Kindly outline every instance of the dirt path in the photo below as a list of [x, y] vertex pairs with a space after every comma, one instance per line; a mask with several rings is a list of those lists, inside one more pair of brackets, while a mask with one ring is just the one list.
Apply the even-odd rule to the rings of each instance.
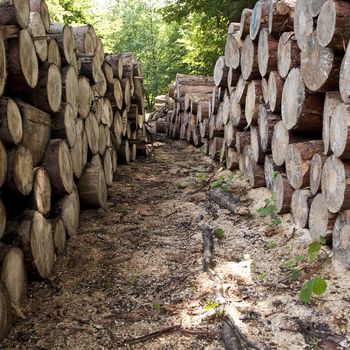
[[[317, 301], [309, 306], [303, 306], [298, 297], [298, 284], [285, 285], [280, 283], [287, 246], [293, 242], [292, 250], [306, 243], [302, 232], [292, 231], [289, 219], [285, 219], [282, 232], [274, 238], [269, 237], [269, 230], [256, 213], [256, 208], [262, 206], [268, 194], [262, 190], [248, 192], [238, 173], [233, 175], [234, 185], [232, 190], [246, 205], [245, 212], [236, 216], [209, 201], [203, 191], [193, 193], [218, 167], [198, 150], [181, 142], [167, 141], [158, 143], [151, 157], [128, 166], [120, 167], [109, 197], [109, 206], [104, 210], [82, 212], [78, 238], [68, 243], [65, 255], [58, 257], [55, 274], [50, 282], [35, 283], [30, 286], [28, 303], [24, 310], [27, 320], [18, 320], [9, 337], [3, 345], [4, 349], [48, 350], [61, 349], [205, 349], [210, 350], [225, 349], [221, 337], [221, 324], [219, 304], [225, 305], [226, 311], [249, 337], [263, 349], [331, 349], [330, 342], [347, 346], [349, 310], [346, 298], [332, 299], [334, 292], [346, 296], [348, 286], [346, 281], [337, 281], [330, 285], [327, 302]], [[223, 228], [225, 235], [221, 240], [215, 239], [216, 276], [225, 300], [218, 298], [218, 284], [203, 271], [202, 258], [202, 237], [198, 225], [203, 224]], [[129, 340], [160, 330], [169, 333], [132, 344]], [[325, 272], [330, 275], [334, 272], [330, 265]], [[224, 177], [231, 176], [229, 172], [222, 172]], [[337, 322], [330, 320], [335, 315]]]

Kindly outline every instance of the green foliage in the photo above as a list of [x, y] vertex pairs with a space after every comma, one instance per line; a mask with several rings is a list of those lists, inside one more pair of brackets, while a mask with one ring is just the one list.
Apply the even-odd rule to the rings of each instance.
[[205, 311], [209, 311], [218, 307], [219, 305], [220, 307], [220, 304], [215, 302], [207, 302], [203, 307], [203, 308]]
[[277, 248], [277, 243], [273, 240], [268, 240], [270, 241], [266, 242], [265, 246], [267, 246], [265, 247], [269, 249], [273, 249]]
[[224, 230], [221, 228], [216, 228], [213, 233], [216, 238], [221, 239], [224, 237]]
[[159, 311], [161, 309], [161, 305], [157, 303], [155, 304], [153, 304], [153, 309]]
[[46, 0], [49, 8], [51, 21], [60, 23], [75, 24], [84, 24], [91, 23], [92, 19], [92, 5], [91, 0]]
[[276, 200], [272, 197], [265, 200], [265, 206], [258, 209], [258, 213], [259, 213], [261, 217], [270, 217], [270, 222], [269, 227], [273, 227], [277, 226], [282, 223], [282, 219], [278, 216], [275, 201]]
[[218, 188], [222, 188], [224, 192], [228, 192], [229, 187], [232, 183], [233, 179], [233, 176], [228, 176], [226, 179], [224, 176], [220, 176], [211, 184], [211, 188], [214, 189]]
[[274, 178], [280, 173], [277, 171], [273, 171], [272, 173], [272, 177]]
[[261, 282], [265, 281], [266, 277], [267, 277], [267, 273], [265, 272], [263, 272], [257, 275], [258, 282], [259, 281]]
[[301, 300], [305, 303], [309, 303], [311, 300], [313, 294], [319, 295], [323, 294], [326, 290], [327, 286], [327, 282], [321, 277], [314, 277], [304, 283], [300, 291], [300, 296]]

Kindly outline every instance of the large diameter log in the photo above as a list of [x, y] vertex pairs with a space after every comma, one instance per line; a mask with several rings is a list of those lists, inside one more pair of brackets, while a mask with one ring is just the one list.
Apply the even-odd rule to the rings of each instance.
[[313, 196], [309, 189], [299, 189], [294, 191], [292, 196], [291, 203], [291, 212], [293, 220], [295, 225], [301, 228], [309, 227], [308, 226], [309, 210]]
[[341, 66], [339, 80], [339, 89], [343, 102], [348, 103], [350, 102], [350, 49], [350, 44], [348, 44]]
[[7, 335], [9, 333], [12, 321], [10, 302], [10, 300], [7, 289], [6, 288], [0, 280], [0, 340], [3, 340]]
[[22, 142], [20, 143], [30, 150], [32, 157], [34, 166], [36, 166], [40, 163], [43, 158], [46, 151], [46, 148], [49, 142], [51, 133], [51, 120], [50, 115], [30, 105], [18, 100], [15, 100], [20, 110], [22, 116], [23, 130]]
[[226, 165], [227, 169], [232, 170], [238, 170], [239, 168], [238, 159], [238, 155], [237, 150], [233, 147], [229, 147], [227, 148], [226, 161]]
[[29, 23], [28, 28], [29, 33], [31, 34], [33, 38], [39, 37], [43, 37], [42, 39], [34, 41], [34, 45], [36, 50], [36, 52], [41, 62], [45, 62], [47, 60], [48, 54], [48, 47], [46, 37], [46, 32], [44, 24], [41, 15], [37, 12], [31, 12], [30, 15], [30, 19]]
[[248, 87], [248, 81], [244, 79], [242, 73], [237, 83], [235, 92], [235, 96], [237, 103], [245, 104], [246, 95]]
[[346, 269], [350, 269], [350, 212], [347, 210], [340, 214], [336, 219], [333, 231], [332, 239], [332, 243], [334, 255], [334, 259], [341, 263]]
[[315, 153], [321, 153], [323, 150], [323, 144], [321, 140], [316, 140], [314, 141], [309, 141], [292, 144], [290, 144], [287, 148], [286, 156], [285, 160], [286, 166], [286, 171], [289, 181], [291, 185], [294, 189], [298, 189], [309, 186], [310, 176], [310, 162]]
[[324, 47], [329, 47], [341, 51], [345, 51], [347, 43], [349, 42], [350, 36], [350, 30], [349, 26], [350, 18], [350, 3], [345, 1], [328, 0], [324, 2], [324, 3], [319, 14], [317, 22], [317, 38], [320, 45]]
[[295, 7], [294, 18], [294, 31], [297, 42], [300, 49], [303, 50], [305, 44], [308, 37], [313, 31], [313, 18], [310, 9], [310, 0], [297, 0]]
[[50, 16], [47, 4], [46, 4], [45, 0], [30, 0], [30, 11], [39, 13], [42, 19], [44, 25], [45, 31], [49, 31], [50, 25]]
[[308, 93], [305, 88], [300, 70], [294, 67], [289, 74], [286, 80], [283, 88], [281, 112], [283, 123], [288, 130], [295, 129], [306, 132], [316, 133], [320, 133], [322, 129], [323, 97], [318, 95]]
[[285, 32], [280, 36], [278, 46], [277, 57], [278, 69], [279, 73], [282, 78], [286, 78], [288, 74], [291, 69], [300, 66], [300, 50], [295, 39], [293, 39], [293, 32]]
[[277, 60], [278, 40], [272, 37], [267, 28], [263, 28], [260, 32], [259, 36], [258, 47], [258, 61], [259, 71], [262, 77], [263, 77], [270, 72], [277, 69]]
[[7, 40], [8, 81], [8, 83], [11, 89], [15, 91], [25, 91], [29, 88], [33, 88], [37, 85], [39, 73], [38, 61], [33, 41], [27, 29], [20, 30], [19, 37]]
[[336, 215], [328, 211], [324, 197], [322, 193], [318, 193], [314, 198], [311, 204], [309, 212], [309, 228], [310, 234], [313, 240], [320, 240], [321, 237], [325, 237], [330, 235], [334, 225]]
[[265, 156], [264, 167], [264, 171], [266, 186], [267, 189], [271, 190], [272, 188], [273, 183], [274, 179], [278, 173], [283, 171], [283, 167], [279, 166], [275, 166], [277, 165], [274, 163], [271, 155], [267, 155]]
[[275, 201], [275, 205], [277, 213], [282, 214], [289, 213], [291, 209], [291, 200], [294, 190], [290, 185], [286, 175], [279, 172], [273, 179], [272, 187], [271, 189], [273, 197]]
[[107, 202], [107, 188], [103, 168], [99, 166], [89, 165], [85, 170], [78, 184], [78, 189], [81, 205], [89, 207], [97, 208], [104, 207]]
[[27, 273], [24, 259], [24, 255], [21, 249], [17, 247], [11, 247], [8, 249], [6, 249], [2, 258], [1, 279], [7, 290], [10, 298], [11, 304], [15, 310], [21, 310], [26, 295], [28, 282], [27, 281]]
[[268, 101], [270, 109], [273, 112], [280, 112], [281, 110], [282, 94], [284, 82], [284, 80], [282, 79], [277, 71], [271, 71], [269, 76], [268, 83]]
[[225, 48], [225, 63], [233, 69], [237, 69], [239, 67], [240, 63], [240, 50], [242, 46], [242, 44], [241, 40], [236, 37], [236, 36], [232, 34], [228, 34], [227, 37]]
[[105, 56], [105, 60], [112, 66], [113, 73], [113, 77], [120, 80], [121, 78], [122, 80], [123, 70], [123, 61], [120, 54], [108, 54]]
[[214, 75], [213, 73], [214, 78], [214, 82], [216, 86], [228, 87], [227, 86], [227, 77], [229, 69], [230, 68], [226, 65], [225, 58], [226, 57], [222, 56], [217, 60], [215, 67], [214, 68]]
[[268, 22], [269, 10], [268, 2], [265, 0], [258, 0], [255, 5], [253, 9], [252, 15], [250, 19], [250, 37], [253, 41], [254, 40], [256, 39], [260, 29], [268, 26]]
[[1, 34], [0, 32], [0, 97], [3, 95], [6, 83], [7, 77], [7, 59], [6, 54], [5, 43], [2, 32]]
[[16, 145], [21, 142], [23, 134], [22, 121], [21, 114], [18, 106], [15, 101], [10, 98], [4, 97], [0, 99], [0, 139], [3, 143], [8, 144], [14, 144]]
[[305, 84], [308, 89], [312, 91], [319, 91], [321, 92], [332, 91], [338, 88], [339, 76], [341, 62], [340, 58], [336, 57], [332, 49], [323, 47], [318, 43], [316, 32], [313, 32], [307, 39], [301, 54], [301, 73]]
[[326, 203], [328, 210], [333, 213], [336, 213], [342, 210], [350, 209], [350, 164], [347, 162], [343, 162], [335, 157], [334, 155], [330, 155], [325, 162], [323, 168], [321, 182], [321, 187]]
[[330, 91], [325, 94], [325, 99], [323, 113], [323, 117], [322, 138], [324, 146], [324, 154], [329, 156], [330, 152], [330, 125], [331, 119], [335, 110], [338, 105], [342, 102], [340, 94], [338, 91]]
[[255, 80], [254, 80], [249, 83], [246, 97], [245, 108], [245, 117], [248, 125], [256, 125], [258, 120], [259, 108], [260, 104], [264, 102], [263, 99], [262, 88], [261, 81]]
[[17, 191], [24, 195], [28, 195], [32, 191], [33, 185], [33, 162], [30, 150], [23, 146], [17, 146], [19, 147], [8, 150], [8, 162], [7, 169], [8, 169], [6, 182], [8, 187], [12, 190]]
[[75, 114], [77, 114], [79, 109], [79, 91], [80, 93], [79, 86], [78, 77], [73, 67], [72, 66], [68, 66], [63, 68], [61, 74], [62, 72], [62, 102], [70, 103], [73, 108]]
[[271, 151], [271, 146], [274, 128], [276, 124], [280, 119], [280, 117], [276, 115], [272, 114], [273, 113], [269, 111], [266, 106], [262, 104], [262, 105], [259, 106], [258, 125], [260, 138], [260, 142], [261, 148], [263, 152], [267, 152]]
[[292, 30], [293, 28], [293, 23], [294, 11], [296, 0], [269, 0], [269, 32], [279, 37], [281, 33]]
[[263, 164], [265, 159], [265, 152], [262, 150], [261, 145], [261, 141], [258, 127], [256, 126], [250, 126], [251, 143], [252, 155], [253, 160], [258, 164]]
[[52, 139], [49, 144], [46, 151], [43, 162], [43, 165], [47, 172], [48, 172], [53, 191], [53, 194], [58, 196], [71, 193], [73, 189], [73, 176], [72, 161], [70, 155], [69, 149], [67, 144], [64, 140], [58, 139]]
[[53, 112], [55, 113], [59, 111], [62, 97], [62, 85], [61, 74], [59, 68], [53, 64], [45, 63], [40, 67], [38, 83], [35, 88], [27, 95], [26, 100], [33, 105], [42, 110], [49, 113]]
[[33, 196], [31, 206], [32, 209], [37, 211], [44, 215], [47, 215], [51, 209], [51, 185], [49, 176], [45, 169], [39, 167], [34, 169], [34, 175]]
[[245, 146], [244, 151], [243, 149], [244, 170], [245, 176], [249, 184], [252, 188], [256, 188], [263, 187], [267, 184], [265, 182], [264, 167], [261, 165], [256, 164], [252, 156], [252, 151], [251, 146]]
[[48, 47], [48, 53], [47, 62], [51, 64], [55, 64], [58, 68], [61, 68], [62, 63], [59, 48], [56, 40], [52, 38], [52, 39], [49, 40]]
[[322, 155], [316, 153], [312, 158], [310, 162], [310, 189], [312, 194], [314, 195], [318, 193], [320, 189], [322, 173], [322, 168], [324, 163], [326, 159], [326, 156]]
[[258, 45], [255, 43], [247, 36], [243, 43], [241, 54], [241, 67], [242, 75], [245, 80], [251, 79], [255, 79], [260, 78], [259, 66], [258, 61]]
[[240, 23], [239, 33], [240, 31], [240, 37], [241, 37], [243, 41], [247, 35], [249, 35], [250, 30], [250, 26], [252, 13], [252, 9], [246, 8], [244, 8], [241, 14]]
[[239, 154], [243, 153], [245, 147], [251, 144], [250, 133], [251, 132], [245, 131], [241, 132], [236, 132], [236, 142], [235, 146]]
[[101, 70], [101, 68], [98, 60], [97, 57], [93, 56], [88, 56], [86, 57], [82, 57], [81, 60], [82, 66], [81, 64], [81, 69], [80, 71], [82, 75], [86, 76], [89, 80], [91, 84], [96, 84], [99, 80], [99, 74]]
[[3, 144], [0, 139], [0, 187], [2, 186], [6, 179], [7, 173], [7, 155], [6, 150]]
[[92, 34], [89, 30], [88, 26], [84, 26], [80, 27], [74, 27], [72, 28], [74, 35], [77, 50], [78, 54], [80, 54], [85, 53], [94, 55], [96, 49], [94, 39]]
[[96, 117], [94, 113], [90, 112], [88, 116], [85, 121], [85, 129], [87, 136], [89, 147], [90, 150], [92, 154], [96, 154], [98, 153], [99, 139], [99, 128], [98, 123]]
[[350, 159], [350, 104], [339, 103], [335, 109], [331, 118], [330, 122], [329, 137], [329, 141], [330, 147], [336, 157], [344, 159]]
[[29, 21], [29, 15], [30, 11], [29, 0], [2, 0], [0, 3], [0, 25], [7, 25], [12, 24], [17, 25], [24, 29], [28, 27]]
[[92, 103], [91, 91], [91, 87], [88, 79], [84, 76], [79, 76], [78, 83], [79, 90], [78, 91], [78, 112], [80, 117], [84, 119], [88, 116]]
[[71, 65], [76, 58], [75, 51], [75, 46], [74, 35], [72, 29], [69, 25], [61, 24], [51, 23], [47, 34], [53, 35], [57, 42], [61, 55], [62, 60], [64, 64]]

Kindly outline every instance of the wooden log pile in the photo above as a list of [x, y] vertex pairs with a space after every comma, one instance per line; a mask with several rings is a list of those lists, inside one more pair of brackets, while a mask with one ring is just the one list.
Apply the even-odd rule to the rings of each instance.
[[50, 22], [49, 12], [44, 0], [0, 1], [0, 268], [0, 339], [4, 337], [10, 328], [12, 313], [20, 315], [28, 278], [46, 279], [50, 277], [56, 261], [55, 255], [63, 252], [67, 238], [76, 236], [81, 206], [98, 208], [107, 205], [108, 186], [111, 186], [118, 163], [128, 164], [139, 155], [147, 154], [143, 84], [140, 64], [131, 53], [105, 54], [102, 42], [90, 25], [75, 27]]
[[304, 0], [258, 0], [253, 9], [243, 9], [240, 23], [231, 23], [228, 30], [225, 55], [219, 58], [214, 69], [213, 78], [177, 75], [174, 89], [169, 93], [176, 101], [175, 112], [168, 120], [168, 133], [170, 137], [184, 139], [202, 148], [214, 159], [225, 161], [228, 169], [241, 169], [252, 188], [265, 186], [271, 190], [277, 210], [281, 214], [290, 212], [297, 226], [309, 229], [312, 239], [320, 239], [320, 235], [332, 240], [335, 259], [350, 269], [350, 71], [350, 2], [337, 0], [316, 1]]

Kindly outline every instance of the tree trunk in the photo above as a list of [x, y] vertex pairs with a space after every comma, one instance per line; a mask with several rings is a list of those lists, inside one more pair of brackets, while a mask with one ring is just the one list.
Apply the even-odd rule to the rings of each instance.
[[17, 145], [21, 142], [23, 134], [23, 130], [22, 119], [20, 111], [15, 101], [10, 98], [4, 97], [0, 99], [0, 139], [3, 143], [8, 144], [13, 144]]
[[79, 96], [80, 92], [79, 87], [78, 77], [73, 67], [69, 66], [70, 67], [64, 67], [61, 72], [62, 72], [62, 102], [70, 103], [73, 108], [75, 115], [78, 113], [79, 107]]
[[350, 101], [350, 49], [350, 45], [348, 44], [341, 66], [339, 80], [339, 89], [341, 96], [342, 99], [344, 103], [349, 103]]
[[258, 61], [258, 46], [255, 42], [254, 43], [248, 35], [243, 43], [241, 54], [241, 67], [242, 75], [245, 80], [249, 80], [256, 79], [260, 78], [260, 75]]
[[237, 150], [233, 147], [229, 147], [227, 148], [226, 157], [226, 165], [227, 169], [232, 170], [238, 170], [239, 168], [238, 159], [238, 155]]
[[253, 9], [253, 10], [250, 23], [250, 37], [253, 41], [254, 40], [256, 39], [260, 29], [261, 29], [268, 26], [269, 18], [269, 8], [268, 1], [266, 0], [260, 0], [258, 1], [257, 1]]
[[274, 178], [278, 173], [279, 172], [283, 172], [283, 167], [280, 166], [276, 166], [275, 163], [274, 163], [271, 155], [267, 155], [265, 156], [264, 167], [264, 172], [266, 185], [267, 189], [271, 190], [273, 184]]
[[321, 185], [322, 192], [324, 196], [328, 210], [333, 213], [336, 213], [340, 211], [350, 209], [350, 165], [348, 161], [343, 162], [335, 157], [336, 156], [332, 155], [328, 157], [324, 164], [322, 172]]
[[66, 242], [66, 231], [62, 219], [58, 218], [51, 220], [51, 224], [53, 228], [53, 234], [55, 250], [56, 254], [59, 255], [63, 254], [65, 248]]
[[265, 105], [260, 105], [259, 109], [258, 124], [260, 138], [260, 142], [261, 148], [263, 152], [270, 152], [271, 150], [271, 145], [274, 128], [276, 124], [280, 119], [280, 117], [273, 114], [269, 111]]
[[323, 97], [317, 95], [308, 93], [305, 88], [302, 76], [299, 69], [294, 68], [289, 74], [285, 82], [282, 95], [282, 119], [285, 126], [288, 130], [295, 129], [299, 131], [314, 133], [320, 133], [322, 129]]
[[313, 141], [309, 141], [291, 144], [287, 148], [286, 156], [285, 160], [286, 166], [286, 171], [288, 179], [291, 185], [294, 189], [298, 189], [306, 187], [310, 185], [310, 162], [315, 153], [322, 153], [323, 149], [323, 144], [321, 140], [317, 140]]
[[291, 201], [294, 189], [290, 185], [288, 180], [286, 174], [278, 173], [273, 179], [272, 187], [272, 191], [273, 197], [275, 201], [275, 205], [277, 210], [277, 213], [281, 214], [285, 214], [290, 212], [291, 208]]
[[299, 189], [294, 191], [292, 196], [291, 203], [291, 212], [293, 219], [294, 223], [297, 227], [302, 228], [308, 227], [309, 210], [313, 197], [312, 192], [308, 189]]
[[342, 51], [346, 51], [346, 46], [349, 41], [350, 37], [350, 30], [349, 26], [350, 18], [350, 3], [345, 1], [327, 0], [323, 5], [319, 14], [317, 22], [317, 38], [320, 45], [324, 47], [329, 47], [336, 50]]
[[295, 37], [299, 46], [300, 50], [303, 50], [305, 44], [308, 37], [313, 31], [313, 18], [310, 9], [310, 0], [297, 0], [294, 13], [294, 29]]
[[269, 32], [274, 35], [278, 37], [284, 32], [288, 31], [293, 30], [293, 22], [294, 12], [296, 0], [269, 0]]
[[237, 152], [240, 154], [244, 152], [245, 146], [247, 146], [251, 144], [250, 133], [251, 132], [245, 131], [241, 132], [236, 132], [236, 146]]
[[[28, 27], [28, 30], [34, 40], [34, 44], [36, 52], [41, 62], [45, 62], [47, 60], [48, 54], [48, 46], [46, 38], [46, 32], [44, 24], [41, 15], [37, 12], [31, 12], [30, 15], [30, 19]], [[42, 39], [38, 39], [36, 38], [42, 37]]]
[[280, 36], [279, 41], [277, 54], [278, 68], [279, 73], [282, 78], [287, 78], [288, 74], [291, 69], [299, 67], [300, 63], [300, 54], [301, 52], [295, 39], [293, 39], [293, 32], [285, 32]]
[[47, 215], [51, 209], [51, 185], [49, 176], [45, 169], [39, 167], [34, 169], [34, 180], [32, 198], [30, 207], [34, 210], [39, 212], [44, 215]]
[[277, 71], [272, 71], [269, 76], [268, 83], [268, 91], [270, 111], [278, 113], [281, 112], [282, 92], [283, 90], [284, 80], [282, 79]]
[[49, 175], [52, 188], [53, 195], [58, 196], [71, 193], [73, 189], [73, 172], [72, 163], [69, 150], [67, 143], [63, 140], [59, 139], [52, 139], [49, 144], [46, 151], [43, 162], [43, 165]]
[[244, 149], [243, 154], [244, 164], [245, 176], [249, 184], [252, 188], [257, 188], [266, 186], [265, 179], [264, 171], [264, 167], [255, 163], [252, 156], [252, 151], [251, 146], [245, 146]]
[[50, 16], [47, 4], [46, 4], [45, 0], [29, 0], [30, 4], [30, 11], [39, 13], [42, 19], [46, 33], [50, 28]]
[[17, 25], [24, 29], [28, 27], [29, 21], [29, 15], [30, 11], [29, 0], [2, 0], [0, 4], [0, 25], [7, 25], [12, 24]]
[[240, 25], [239, 33], [240, 31], [240, 37], [243, 41], [245, 39], [247, 35], [249, 35], [250, 30], [250, 26], [252, 13], [252, 9], [244, 8], [241, 14]]
[[0, 188], [4, 183], [6, 179], [7, 173], [7, 155], [5, 147], [4, 146], [0, 139]]
[[248, 88], [248, 81], [244, 79], [243, 75], [241, 75], [238, 82], [237, 83], [235, 93], [235, 95], [237, 103], [241, 104], [245, 104], [245, 101]]
[[48, 45], [48, 53], [47, 62], [50, 64], [54, 64], [60, 69], [62, 64], [61, 59], [59, 48], [56, 40], [54, 39], [50, 39]]
[[128, 140], [123, 140], [123, 141], [118, 150], [118, 160], [119, 160], [121, 164], [130, 164], [130, 148]]
[[316, 153], [312, 158], [310, 162], [310, 189], [312, 194], [315, 195], [320, 191], [320, 187], [322, 174], [322, 168], [324, 163], [326, 159], [326, 156], [322, 155]]
[[277, 58], [278, 40], [272, 37], [267, 28], [263, 28], [260, 32], [259, 36], [258, 49], [258, 61], [259, 71], [262, 77], [271, 72], [277, 69]]
[[341, 59], [335, 56], [333, 49], [322, 47], [318, 42], [316, 32], [313, 32], [307, 39], [305, 43], [304, 48], [301, 53], [301, 72], [305, 85], [309, 90], [323, 92], [336, 90], [338, 88]]
[[251, 143], [252, 155], [253, 160], [258, 164], [263, 164], [265, 159], [265, 152], [262, 150], [261, 145], [261, 141], [258, 127], [256, 126], [250, 126]]
[[0, 341], [4, 339], [7, 335], [9, 333], [12, 321], [11, 309], [10, 304], [10, 300], [7, 289], [6, 288], [2, 282], [0, 280]]
[[225, 63], [233, 69], [235, 69], [239, 68], [240, 64], [240, 50], [243, 44], [242, 41], [232, 34], [228, 34], [227, 37], [225, 48]]
[[333, 233], [333, 237], [332, 242], [333, 246], [334, 258], [343, 265], [346, 269], [350, 269], [350, 211], [345, 211], [338, 216], [335, 222]]
[[263, 103], [263, 98], [261, 82], [262, 81], [254, 80], [249, 83], [248, 88], [246, 99], [245, 108], [245, 116], [248, 125], [256, 125], [258, 120], [259, 108], [260, 104]]
[[87, 136], [89, 148], [92, 154], [94, 155], [98, 153], [99, 141], [99, 129], [98, 122], [94, 113], [90, 112], [88, 116], [85, 120], [85, 129]]

